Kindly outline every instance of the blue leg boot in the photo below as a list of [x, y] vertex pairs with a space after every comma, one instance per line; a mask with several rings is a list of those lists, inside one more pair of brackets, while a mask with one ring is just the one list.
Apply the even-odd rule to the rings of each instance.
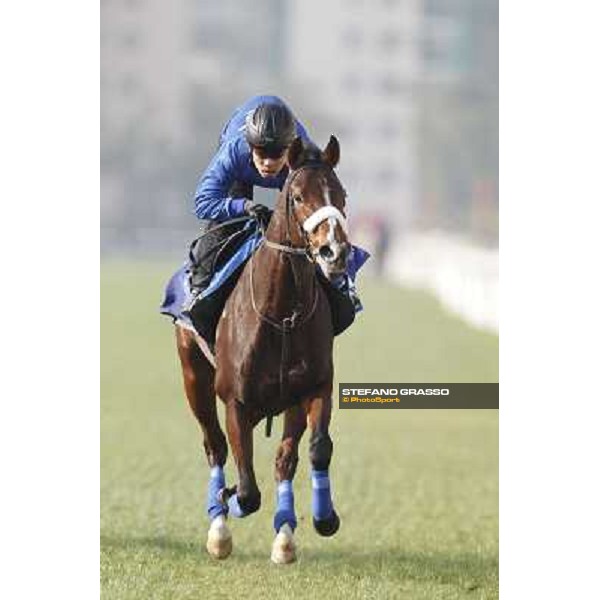
[[312, 500], [313, 522], [315, 529], [321, 536], [328, 537], [334, 535], [340, 527], [340, 520], [333, 507], [331, 495], [329, 476], [327, 470], [319, 471], [313, 469], [312, 474]]
[[227, 506], [222, 503], [220, 499], [220, 493], [225, 487], [225, 478], [223, 468], [220, 466], [216, 466], [211, 468], [208, 486], [207, 500], [206, 504], [207, 512], [211, 521], [221, 515], [227, 516]]
[[277, 534], [284, 523], [288, 523], [293, 531], [297, 528], [297, 521], [294, 508], [294, 498], [292, 482], [288, 480], [284, 480], [277, 485], [277, 505], [276, 512], [274, 516], [274, 529]]

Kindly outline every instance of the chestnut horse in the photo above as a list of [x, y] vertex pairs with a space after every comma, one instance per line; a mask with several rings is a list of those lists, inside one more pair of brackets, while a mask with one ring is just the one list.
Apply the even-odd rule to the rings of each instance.
[[[274, 518], [275, 536], [271, 557], [275, 563], [290, 563], [296, 558], [293, 532], [297, 524], [294, 511], [292, 482], [298, 462], [298, 445], [307, 425], [310, 430], [310, 458], [312, 469], [313, 526], [320, 535], [331, 536], [338, 530], [340, 522], [332, 503], [328, 472], [333, 446], [328, 432], [332, 405], [333, 364], [332, 355], [334, 335], [330, 305], [317, 275], [317, 266], [328, 280], [345, 272], [350, 248], [345, 219], [345, 193], [333, 169], [339, 161], [339, 143], [332, 135], [324, 152], [297, 137], [288, 150], [289, 175], [279, 196], [263, 241], [246, 265], [226, 304], [217, 328], [215, 347], [215, 369], [202, 352], [198, 340], [190, 330], [177, 326], [176, 335], [186, 394], [191, 408], [203, 431], [205, 452], [211, 469], [208, 490], [207, 510], [211, 521], [206, 548], [213, 557], [226, 558], [232, 550], [232, 537], [226, 521], [228, 516], [244, 517], [260, 509], [261, 497], [253, 467], [253, 430], [262, 419], [284, 412], [283, 435], [276, 455], [277, 509]], [[226, 488], [223, 468], [227, 459], [228, 447], [217, 416], [215, 395], [225, 403], [227, 434], [238, 472], [238, 486]]]

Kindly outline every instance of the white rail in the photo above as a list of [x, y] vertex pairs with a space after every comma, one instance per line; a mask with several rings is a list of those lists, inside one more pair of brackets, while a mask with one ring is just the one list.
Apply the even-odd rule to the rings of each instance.
[[450, 310], [459, 315], [474, 326], [495, 332], [499, 331], [498, 287], [499, 271], [499, 254], [497, 248], [491, 249], [478, 246], [461, 237], [435, 231], [433, 232], [408, 234], [391, 249], [386, 264], [385, 272], [390, 279], [404, 286], [429, 290]]

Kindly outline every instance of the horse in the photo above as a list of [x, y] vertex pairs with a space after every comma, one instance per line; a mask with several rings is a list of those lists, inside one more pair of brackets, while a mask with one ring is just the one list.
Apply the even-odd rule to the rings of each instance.
[[[333, 363], [333, 330], [331, 309], [317, 270], [329, 280], [345, 272], [350, 249], [345, 212], [345, 192], [334, 170], [340, 159], [340, 143], [332, 135], [324, 151], [297, 138], [288, 149], [287, 163], [289, 172], [260, 245], [243, 268], [240, 277], [226, 302], [216, 330], [214, 364], [207, 359], [197, 334], [176, 324], [176, 340], [188, 403], [202, 430], [204, 447], [210, 470], [206, 509], [211, 520], [205, 547], [212, 557], [226, 559], [233, 549], [231, 532], [226, 522], [229, 516], [244, 518], [260, 509], [261, 497], [253, 467], [253, 429], [266, 417], [268, 429], [273, 416], [283, 413], [283, 434], [275, 457], [275, 477], [277, 485], [277, 507], [273, 522], [276, 533], [270, 559], [279, 565], [296, 561], [294, 533], [297, 525], [292, 484], [298, 463], [298, 446], [306, 428], [310, 429], [309, 457], [312, 468], [312, 505], [314, 529], [322, 536], [332, 536], [338, 531], [340, 520], [332, 501], [329, 473], [333, 444], [328, 431], [332, 412]], [[228, 445], [217, 415], [216, 395], [224, 402], [227, 437], [238, 472], [238, 485], [226, 487], [223, 469], [228, 456]]]

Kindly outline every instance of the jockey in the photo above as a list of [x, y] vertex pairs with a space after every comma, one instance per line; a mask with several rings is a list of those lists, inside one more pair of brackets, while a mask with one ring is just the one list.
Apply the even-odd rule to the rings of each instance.
[[236, 110], [221, 132], [218, 151], [198, 183], [195, 195], [195, 214], [200, 219], [208, 219], [220, 222], [244, 215], [264, 215], [266, 207], [252, 203], [253, 186], [281, 189], [288, 174], [286, 163], [286, 150], [297, 135], [312, 143], [303, 125], [295, 120], [291, 112], [281, 99], [274, 96], [256, 96], [245, 103]]
[[[312, 144], [304, 126], [295, 119], [291, 111], [281, 99], [275, 96], [255, 96], [237, 108], [222, 130], [217, 152], [199, 181], [195, 194], [195, 213], [200, 221], [201, 234], [212, 229], [215, 224], [231, 221], [243, 216], [253, 216], [266, 227], [272, 213], [271, 209], [253, 201], [253, 186], [282, 190], [289, 171], [287, 164], [287, 149], [297, 136]], [[362, 310], [352, 278], [344, 274], [331, 284], [350, 298], [356, 312]], [[191, 276], [191, 285], [194, 296], [200, 293], [209, 285], [211, 273], [205, 272]], [[195, 248], [197, 265], [202, 262], [202, 257], [211, 249], [201, 243]], [[204, 236], [208, 241], [212, 236]], [[210, 243], [214, 244], [214, 235]], [[352, 252], [349, 261], [353, 260]]]

